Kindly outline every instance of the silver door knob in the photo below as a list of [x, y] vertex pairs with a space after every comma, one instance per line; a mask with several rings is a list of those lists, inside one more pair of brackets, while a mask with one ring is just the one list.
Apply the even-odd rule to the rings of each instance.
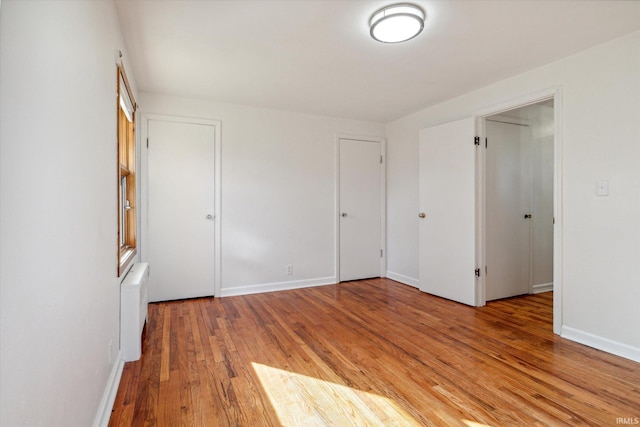
[[211, 220], [215, 219], [214, 218], [212, 214], [208, 214], [206, 217], [206, 219]]
[[419, 213], [418, 216], [420, 218], [425, 218], [426, 216], [426, 214], [424, 213]]
[[341, 213], [342, 218], [343, 217], [347, 217], [347, 213], [343, 213], [345, 212]]

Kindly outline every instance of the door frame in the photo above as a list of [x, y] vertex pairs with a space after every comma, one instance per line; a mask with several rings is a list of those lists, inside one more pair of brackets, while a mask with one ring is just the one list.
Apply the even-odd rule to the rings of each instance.
[[[476, 126], [477, 134], [483, 142], [486, 137], [486, 118], [504, 112], [550, 99], [554, 99], [554, 145], [553, 210], [554, 214], [553, 259], [553, 287], [554, 291], [553, 306], [553, 329], [555, 334], [560, 334], [562, 326], [563, 266], [563, 199], [562, 188], [563, 166], [562, 151], [563, 143], [562, 86], [555, 86], [498, 104], [487, 108], [477, 113]], [[476, 159], [476, 210], [477, 214], [476, 221], [477, 232], [476, 241], [477, 266], [483, 271], [486, 265], [486, 205], [485, 201], [486, 191], [486, 150], [479, 150]], [[486, 305], [486, 287], [485, 274], [481, 274], [477, 281], [476, 290], [476, 299], [478, 307]]]
[[[151, 120], [159, 121], [213, 126], [214, 132], [214, 192], [214, 297], [221, 297], [221, 168], [221, 121], [217, 120], [158, 114], [142, 114], [142, 128], [140, 134], [140, 159], [139, 170], [143, 173], [139, 174], [141, 181], [141, 205], [140, 222], [141, 226], [140, 247], [140, 259], [144, 262], [148, 261], [149, 207], [148, 144], [149, 124]], [[150, 269], [154, 268], [150, 264]]]
[[380, 259], [380, 277], [386, 277], [386, 262], [387, 258], [386, 241], [386, 139], [382, 137], [357, 135], [344, 133], [337, 133], [335, 137], [335, 191], [334, 214], [334, 221], [336, 233], [334, 243], [335, 257], [335, 273], [336, 283], [340, 283], [340, 180], [340, 142], [342, 139], [360, 141], [375, 142], [380, 144], [380, 153], [382, 161], [380, 164], [381, 193], [380, 198], [380, 206], [381, 222], [380, 227], [382, 256]]

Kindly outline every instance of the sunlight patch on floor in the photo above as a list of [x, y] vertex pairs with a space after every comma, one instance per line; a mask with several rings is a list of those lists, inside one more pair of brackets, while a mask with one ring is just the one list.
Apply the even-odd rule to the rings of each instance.
[[387, 398], [358, 390], [352, 388], [256, 363], [252, 363], [254, 369], [259, 378], [282, 425], [287, 426], [420, 426], [419, 423], [393, 401]]
[[485, 424], [467, 420], [463, 420], [463, 423], [470, 427], [491, 427]]

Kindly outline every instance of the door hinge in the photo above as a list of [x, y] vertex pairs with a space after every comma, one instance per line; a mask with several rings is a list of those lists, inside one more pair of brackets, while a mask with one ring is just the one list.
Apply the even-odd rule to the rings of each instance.
[[384, 156], [380, 155], [380, 164], [384, 163], [383, 162], [383, 157]]
[[476, 136], [475, 138], [474, 136], [474, 145], [479, 146], [480, 144], [480, 137]]
[[383, 255], [383, 251], [381, 248], [380, 252], [380, 256], [382, 259]]
[[480, 269], [478, 268], [476, 269], [475, 270], [475, 275], [478, 279], [480, 276]]
[[149, 138], [147, 138], [146, 141], [146, 146], [148, 149], [149, 145]]
[[488, 148], [488, 138], [485, 137], [485, 148]]

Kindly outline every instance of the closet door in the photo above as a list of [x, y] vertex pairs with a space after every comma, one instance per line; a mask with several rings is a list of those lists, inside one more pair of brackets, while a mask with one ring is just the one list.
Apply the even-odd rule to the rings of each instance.
[[345, 281], [377, 277], [381, 275], [382, 240], [381, 227], [382, 216], [381, 207], [382, 187], [381, 142], [350, 139], [339, 139], [339, 252], [339, 281]]
[[527, 126], [486, 120], [486, 131], [488, 145], [486, 152], [486, 263], [487, 267], [486, 282], [486, 301], [530, 293], [531, 199], [531, 180], [529, 148], [530, 144], [530, 131]]
[[214, 216], [215, 176], [215, 130], [214, 126], [182, 122], [149, 120], [148, 125], [149, 146], [148, 150], [149, 174], [149, 244], [148, 259], [150, 267], [149, 301], [159, 301], [181, 299], [214, 295], [215, 220]]

